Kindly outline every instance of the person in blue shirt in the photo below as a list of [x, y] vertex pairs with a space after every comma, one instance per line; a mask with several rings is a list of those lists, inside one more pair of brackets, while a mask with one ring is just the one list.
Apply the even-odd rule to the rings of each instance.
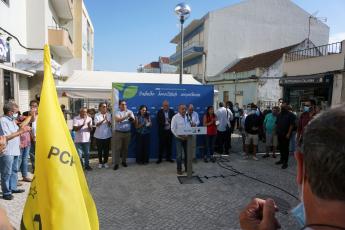
[[272, 112], [267, 114], [265, 117], [264, 122], [264, 131], [266, 135], [266, 154], [262, 156], [265, 158], [269, 157], [270, 148], [273, 147], [272, 150], [273, 154], [272, 157], [275, 158], [276, 158], [276, 150], [278, 142], [277, 136], [276, 133], [276, 124], [277, 116], [279, 113], [279, 107], [273, 107]]

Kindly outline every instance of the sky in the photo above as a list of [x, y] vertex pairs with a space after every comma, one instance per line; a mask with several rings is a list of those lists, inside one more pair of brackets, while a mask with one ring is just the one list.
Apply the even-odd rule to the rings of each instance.
[[[179, 32], [179, 23], [174, 11], [175, 6], [182, 0], [128, 0], [124, 1], [118, 0], [83, 0], [91, 18], [95, 31], [95, 65], [94, 69], [104, 71], [129, 72], [135, 71], [140, 64], [146, 64], [153, 61], [157, 61], [159, 56], [169, 56], [173, 54], [175, 50], [175, 45], [170, 43], [171, 39]], [[311, 14], [318, 11], [317, 16], [327, 18], [326, 24], [330, 26], [330, 42], [335, 42], [345, 39], [345, 18], [344, 14], [345, 4], [345, 0], [294, 0], [292, 1]], [[186, 25], [194, 19], [199, 19], [208, 12], [214, 10], [240, 2], [242, 0], [185, 0], [191, 6], [192, 12], [186, 23]]]

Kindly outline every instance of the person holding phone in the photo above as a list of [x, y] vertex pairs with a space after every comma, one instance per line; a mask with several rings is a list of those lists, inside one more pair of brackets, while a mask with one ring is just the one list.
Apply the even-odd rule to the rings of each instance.
[[149, 162], [150, 137], [150, 134], [152, 125], [150, 116], [145, 105], [141, 105], [139, 108], [139, 111], [137, 116], [135, 120], [135, 125], [137, 136], [137, 149], [136, 162], [139, 164], [148, 164]]
[[131, 110], [127, 109], [127, 104], [125, 100], [120, 100], [119, 103], [119, 110], [115, 112], [115, 149], [113, 157], [114, 157], [114, 168], [112, 169], [117, 170], [119, 167], [120, 157], [121, 155], [122, 165], [123, 167], [127, 167], [127, 163], [128, 147], [130, 142], [131, 134], [131, 125], [135, 120], [133, 112]]

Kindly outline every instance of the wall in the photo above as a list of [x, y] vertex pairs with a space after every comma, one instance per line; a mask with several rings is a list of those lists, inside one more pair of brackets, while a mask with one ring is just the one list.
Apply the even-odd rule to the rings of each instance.
[[49, 17], [46, 16], [46, 13], [49, 8], [48, 3], [48, 1], [42, 0], [27, 0], [26, 15], [27, 37], [27, 45], [28, 47], [37, 48], [43, 48], [43, 45], [47, 43], [48, 39], [47, 20]]
[[[237, 59], [280, 48], [299, 43], [307, 38], [308, 30], [308, 13], [297, 6], [290, 0], [249, 0], [235, 5], [212, 12], [209, 15], [208, 43], [206, 48], [208, 56], [207, 59], [207, 76], [213, 76], [217, 74], [230, 63]], [[329, 33], [329, 27], [320, 23], [313, 23], [311, 29], [311, 40], [316, 46], [328, 43]]]
[[[11, 1], [8, 7], [4, 2], [0, 1], [0, 26], [18, 38], [23, 45], [27, 45], [27, 27], [26, 29], [27, 14], [26, 10], [27, 4], [27, 0], [15, 0]], [[10, 42], [11, 50], [11, 58], [12, 62], [15, 62], [15, 54], [26, 54], [26, 50], [19, 46], [19, 45], [13, 38]], [[7, 35], [3, 35], [4, 38], [7, 38]]]
[[267, 69], [264, 72], [260, 77], [258, 85], [258, 102], [272, 101], [276, 101], [280, 98], [282, 97], [282, 87], [279, 86], [279, 79], [277, 79], [283, 77], [282, 70], [283, 62], [281, 58], [279, 61], [278, 61]]
[[335, 74], [333, 78], [333, 86], [332, 97], [332, 101], [331, 105], [333, 106], [341, 104], [345, 102], [343, 99], [342, 101], [342, 94], [345, 93], [341, 91], [343, 91], [344, 80], [343, 74]]
[[[239, 82], [238, 82], [236, 86], [236, 92], [243, 91], [243, 102], [241, 103], [245, 104], [252, 103], [252, 102], [257, 103], [257, 82], [252, 80], [247, 80]], [[235, 85], [233, 81], [225, 81], [221, 82], [213, 83], [214, 84], [215, 90], [219, 90], [218, 96], [218, 100], [220, 100], [216, 103], [223, 101], [223, 92], [225, 91], [229, 91], [229, 100], [233, 102], [235, 102]], [[237, 96], [236, 97], [238, 100]]]

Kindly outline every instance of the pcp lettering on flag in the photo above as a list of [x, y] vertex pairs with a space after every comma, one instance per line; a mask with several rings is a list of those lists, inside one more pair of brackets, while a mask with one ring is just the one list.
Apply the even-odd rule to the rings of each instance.
[[53, 157], [58, 157], [60, 162], [64, 164], [69, 164], [67, 165], [73, 166], [74, 163], [75, 165], [75, 162], [73, 158], [72, 154], [67, 151], [62, 151], [58, 148], [53, 146], [51, 146], [48, 156], [48, 159], [51, 159]]

